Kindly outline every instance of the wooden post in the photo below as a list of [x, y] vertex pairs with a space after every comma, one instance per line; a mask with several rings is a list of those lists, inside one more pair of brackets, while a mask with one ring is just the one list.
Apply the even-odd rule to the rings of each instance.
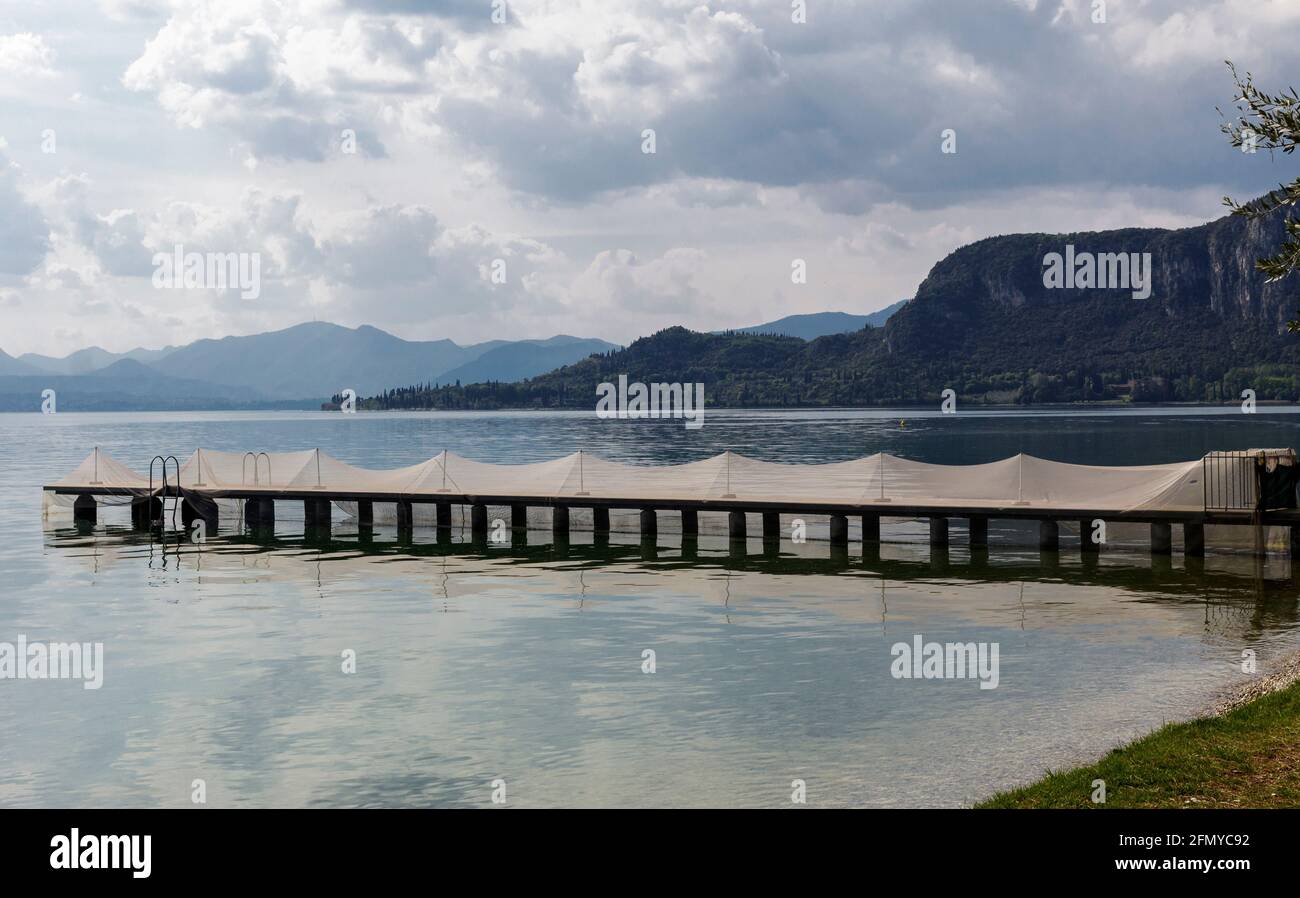
[[876, 514], [864, 514], [862, 517], [862, 540], [864, 544], [869, 543], [879, 543], [881, 534], [880, 521], [880, 515]]
[[747, 539], [747, 534], [746, 529], [747, 525], [746, 518], [746, 513], [742, 511], [731, 511], [729, 514], [729, 538], [736, 541]]
[[481, 503], [474, 503], [471, 507], [471, 536], [474, 541], [486, 541], [488, 525], [487, 508], [485, 504]]
[[949, 523], [947, 518], [943, 517], [931, 517], [929, 520], [930, 536], [930, 546], [945, 547], [949, 545]]
[[132, 524], [135, 530], [149, 530], [155, 518], [161, 520], [162, 512], [162, 502], [160, 498], [153, 497], [146, 500], [132, 503], [131, 510]]
[[778, 512], [762, 512], [763, 541], [767, 543], [779, 543], [781, 535], [780, 516]]
[[681, 530], [683, 537], [692, 538], [698, 536], [698, 513], [696, 509], [690, 508], [681, 510]]
[[640, 535], [642, 540], [653, 540], [657, 538], [657, 513], [655, 509], [651, 508], [643, 508], [640, 512]]
[[848, 542], [848, 523], [846, 515], [836, 514], [830, 516], [829, 523], [829, 536], [830, 542], [833, 547], [846, 546]]
[[524, 530], [528, 530], [527, 505], [517, 503], [511, 505], [511, 529], [517, 531]]
[[94, 496], [88, 495], [81, 495], [76, 498], [73, 508], [74, 523], [95, 525], [97, 519], [97, 502]]
[[1039, 523], [1039, 550], [1046, 552], [1059, 552], [1059, 526], [1056, 520], [1049, 519], [1042, 519]]
[[435, 502], [436, 516], [436, 526], [437, 530], [446, 532], [450, 531], [452, 524], [452, 511], [450, 502], [443, 501]]
[[275, 509], [274, 500], [268, 497], [256, 497], [245, 500], [245, 523], [251, 529], [264, 529], [273, 530], [275, 522]]
[[[181, 512], [183, 528], [188, 533], [192, 533], [195, 521], [203, 520], [205, 536], [215, 536], [218, 530], [219, 522], [219, 509], [216, 501], [200, 498], [187, 497], [182, 500]], [[133, 521], [135, 510], [133, 505]]]
[[304, 503], [304, 518], [306, 529], [327, 529], [331, 526], [332, 510], [332, 501], [325, 499], [306, 499]]
[[[1183, 522], [1184, 544], [1184, 555], [1188, 557], [1204, 557], [1205, 553], [1204, 528], [1204, 522], [1197, 520]], [[1296, 528], [1292, 527], [1292, 533], [1293, 547], [1295, 536]]]
[[569, 538], [569, 508], [566, 506], [556, 506], [553, 509], [552, 520], [553, 539], [557, 542], [563, 541], [567, 542]]
[[[396, 504], [396, 511], [397, 527], [399, 539], [412, 537], [413, 531], [413, 503], [408, 500], [399, 500]], [[448, 505], [448, 527], [450, 525]], [[441, 526], [441, 513], [438, 520]]]
[[359, 500], [357, 503], [357, 520], [359, 528], [373, 528], [374, 519], [373, 504], [373, 500]]
[[610, 509], [602, 506], [593, 508], [593, 531], [597, 533], [603, 533], [607, 534], [610, 530]]
[[1172, 528], [1170, 523], [1151, 523], [1150, 528], [1150, 550], [1152, 555], [1170, 555], [1172, 550]]
[[1093, 533], [1094, 525], [1092, 519], [1080, 519], [1079, 523], [1080, 533], [1080, 550], [1082, 554], [1096, 554], [1100, 552], [1101, 548], [1101, 544], [1093, 540]]
[[969, 537], [969, 549], [987, 549], [989, 544], [988, 539], [988, 529], [989, 521], [987, 517], [981, 516], [973, 516], [968, 519]]

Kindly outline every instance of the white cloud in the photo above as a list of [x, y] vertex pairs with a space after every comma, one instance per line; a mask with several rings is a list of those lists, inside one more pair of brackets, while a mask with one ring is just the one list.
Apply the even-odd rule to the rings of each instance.
[[39, 208], [26, 197], [19, 187], [20, 169], [0, 152], [0, 275], [23, 275], [32, 271], [39, 265], [49, 248], [48, 226]]
[[632, 250], [620, 249], [599, 253], [571, 286], [575, 304], [619, 314], [673, 313], [679, 316], [699, 312], [707, 300], [696, 285], [697, 276], [707, 260], [707, 254], [697, 248], [672, 248], [658, 258], [642, 261]]
[[53, 75], [54, 53], [40, 35], [25, 32], [9, 35], [0, 35], [0, 73], [24, 77], [44, 77]]

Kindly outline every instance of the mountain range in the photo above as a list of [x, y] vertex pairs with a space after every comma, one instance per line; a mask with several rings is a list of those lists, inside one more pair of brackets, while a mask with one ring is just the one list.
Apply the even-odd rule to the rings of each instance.
[[[407, 341], [372, 326], [349, 328], [316, 321], [269, 333], [197, 341], [188, 345], [115, 353], [93, 346], [60, 358], [30, 353], [14, 358], [0, 351], [0, 411], [35, 411], [42, 389], [56, 389], [60, 410], [222, 409], [283, 407], [312, 408], [348, 387], [363, 395], [401, 384], [517, 382], [619, 347], [603, 340], [560, 335], [546, 339], [514, 341], [495, 340], [464, 347], [450, 340]], [[819, 334], [857, 329], [891, 310], [867, 316], [830, 313], [791, 316], [751, 329], [766, 332]]]
[[407, 341], [370, 326], [351, 328], [314, 321], [270, 333], [197, 341], [184, 346], [116, 354], [93, 346], [60, 358], [29, 354], [14, 358], [0, 351], [0, 410], [36, 410], [42, 389], [55, 389], [60, 410], [298, 407], [314, 407], [342, 389], [351, 388], [363, 395], [398, 382], [456, 382], [459, 370], [479, 379], [516, 380], [619, 347], [606, 341], [561, 335], [544, 340], [492, 341], [464, 347], [450, 340]]
[[[807, 340], [761, 333], [698, 334], [678, 327], [635, 341], [626, 349], [587, 359], [515, 384], [481, 384], [388, 392], [363, 405], [376, 408], [594, 407], [597, 385], [625, 374], [633, 381], [671, 383], [703, 382], [709, 405], [765, 407], [937, 404], [942, 390], [953, 389], [960, 402], [1020, 404], [1089, 401], [1240, 401], [1244, 389], [1254, 390], [1257, 399], [1300, 400], [1300, 337], [1286, 331], [1295, 306], [1295, 275], [1271, 284], [1255, 267], [1256, 259], [1276, 252], [1284, 239], [1284, 220], [1228, 216], [1199, 226], [1179, 229], [1130, 229], [1068, 234], [1017, 234], [987, 238], [957, 249], [934, 266], [911, 299], [881, 326]], [[1150, 294], [1142, 299], [1132, 285], [1055, 287], [1044, 276], [1054, 255], [1115, 261], [1121, 253], [1150, 271]]]
[[[768, 323], [746, 327], [731, 329], [731, 333], [766, 334], [795, 337], [805, 340], [812, 340], [822, 336], [856, 331], [868, 326], [881, 327], [891, 316], [905, 305], [908, 300], [901, 300], [873, 313], [861, 315], [838, 312], [827, 312], [790, 315]], [[726, 333], [729, 331], [716, 331], [713, 333]]]

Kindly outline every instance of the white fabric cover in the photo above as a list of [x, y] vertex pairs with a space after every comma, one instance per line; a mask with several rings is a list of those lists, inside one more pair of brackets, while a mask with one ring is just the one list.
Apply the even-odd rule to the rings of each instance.
[[[626, 465], [580, 452], [540, 463], [509, 465], [483, 463], [446, 452], [418, 464], [391, 470], [373, 470], [350, 465], [316, 449], [283, 453], [231, 453], [200, 448], [181, 464], [180, 479], [183, 488], [199, 495], [229, 490], [252, 491], [311, 490], [434, 498], [443, 494], [573, 500], [579, 506], [584, 497], [626, 500], [738, 500], [840, 505], [888, 504], [947, 508], [1020, 506], [1101, 511], [1179, 510], [1198, 511], [1204, 507], [1201, 460], [1162, 465], [1105, 467], [1060, 463], [1022, 454], [992, 463], [965, 466], [928, 464], [881, 453], [849, 461], [817, 465], [770, 463], [728, 452], [696, 462], [667, 466]], [[147, 495], [150, 481], [97, 449], [71, 473], [46, 489], [110, 488], [126, 501]], [[1252, 458], [1241, 458], [1241, 465], [1254, 465]]]

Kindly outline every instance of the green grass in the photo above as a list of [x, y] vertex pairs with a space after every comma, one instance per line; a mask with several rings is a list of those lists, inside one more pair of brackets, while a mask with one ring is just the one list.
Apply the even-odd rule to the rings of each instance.
[[[1166, 726], [1126, 746], [1114, 750], [1096, 764], [1062, 772], [1050, 772], [1035, 784], [997, 794], [976, 806], [982, 808], [1126, 808], [1237, 807], [1260, 808], [1300, 807], [1300, 681], [1282, 690], [1256, 699], [1225, 715]], [[1093, 781], [1098, 779], [1106, 781], [1106, 803], [1093, 804]]]

